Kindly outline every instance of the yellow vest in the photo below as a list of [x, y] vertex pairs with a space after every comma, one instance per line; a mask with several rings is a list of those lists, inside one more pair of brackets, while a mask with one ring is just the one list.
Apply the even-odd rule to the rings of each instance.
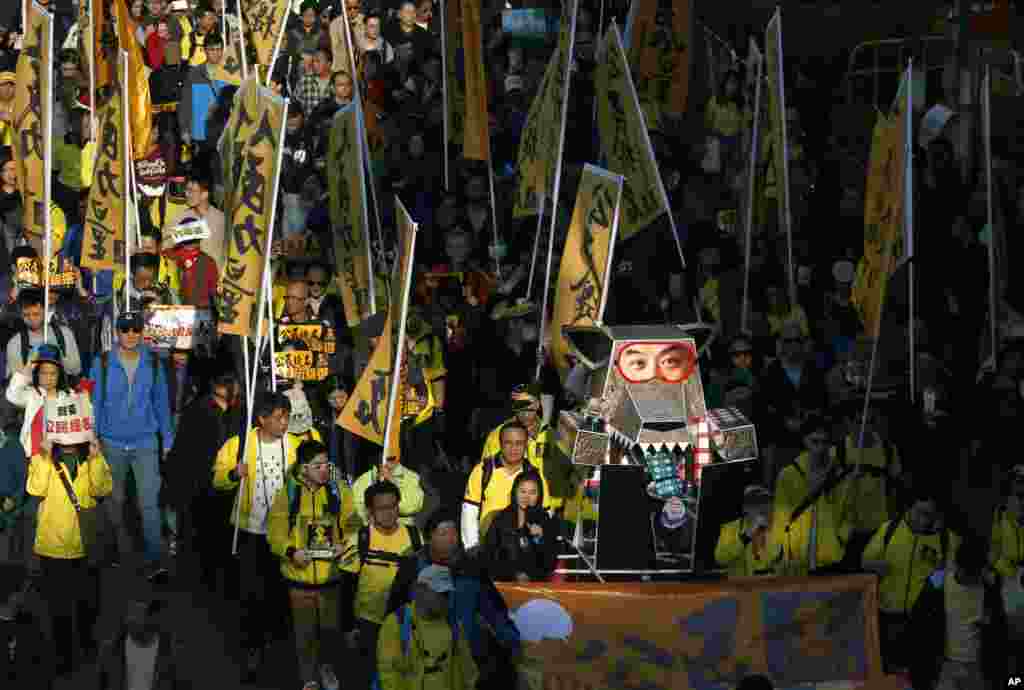
[[887, 546], [884, 542], [892, 521], [884, 523], [871, 539], [863, 554], [863, 562], [882, 561], [888, 564], [889, 570], [885, 577], [881, 578], [879, 586], [879, 610], [892, 613], [909, 613], [921, 592], [927, 578], [938, 568], [945, 567], [952, 562], [961, 538], [954, 533], [948, 532], [945, 564], [942, 559], [942, 534], [928, 535], [915, 535], [910, 529], [905, 519], [901, 517], [891, 536]]
[[780, 566], [784, 556], [783, 544], [776, 542], [777, 532], [769, 531], [766, 549], [756, 557], [751, 544], [742, 544], [741, 535], [746, 525], [744, 519], [733, 521], [722, 526], [714, 555], [716, 563], [720, 566], [726, 568], [730, 577], [746, 577], [763, 574], [772, 575]]

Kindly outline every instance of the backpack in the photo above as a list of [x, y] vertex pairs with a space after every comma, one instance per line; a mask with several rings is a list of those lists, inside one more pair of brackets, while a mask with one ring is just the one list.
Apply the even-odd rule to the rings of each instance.
[[[364, 526], [358, 531], [357, 546], [361, 566], [365, 565], [369, 552], [370, 530], [369, 526]], [[418, 553], [422, 547], [422, 541], [418, 530], [412, 526], [406, 525], [405, 527], [409, 535], [413, 552]]]
[[[394, 612], [399, 625], [400, 643], [403, 657], [408, 657], [410, 647], [413, 624], [410, 605], [406, 604]], [[452, 652], [451, 656], [454, 657], [455, 648], [459, 640], [460, 630], [461, 626], [457, 624], [451, 626], [452, 632]], [[374, 670], [372, 685], [372, 690], [381, 690], [378, 673]]]

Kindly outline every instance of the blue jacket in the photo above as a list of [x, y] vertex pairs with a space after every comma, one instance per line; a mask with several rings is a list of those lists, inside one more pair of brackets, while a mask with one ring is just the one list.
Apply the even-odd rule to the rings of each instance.
[[[461, 625], [475, 657], [481, 658], [488, 650], [480, 620], [493, 631], [498, 643], [505, 652], [513, 654], [519, 650], [520, 644], [519, 632], [509, 614], [505, 601], [489, 577], [470, 560], [462, 566], [453, 568], [455, 590], [450, 598], [449, 622], [453, 625], [457, 622]], [[401, 562], [390, 592], [387, 608], [389, 614], [411, 601], [413, 586], [420, 572], [431, 564], [426, 547], [417, 554], [411, 555]]]
[[27, 465], [23, 447], [16, 433], [7, 435], [0, 450], [0, 501], [8, 497], [15, 499], [15, 508], [9, 512], [3, 512], [0, 507], [0, 531], [13, 527], [21, 513], [27, 498], [26, 486], [27, 476]]
[[169, 405], [167, 373], [156, 354], [144, 345], [139, 345], [140, 361], [133, 385], [129, 386], [127, 374], [116, 354], [116, 346], [107, 357], [107, 372], [103, 373], [102, 354], [94, 359], [89, 378], [94, 381], [93, 404], [97, 436], [103, 441], [120, 448], [154, 448], [158, 446], [157, 435], [161, 438], [164, 450], [172, 446], [173, 435]]

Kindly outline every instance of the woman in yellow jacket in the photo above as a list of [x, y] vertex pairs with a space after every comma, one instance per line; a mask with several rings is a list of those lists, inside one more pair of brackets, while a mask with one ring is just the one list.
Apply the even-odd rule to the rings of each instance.
[[95, 549], [93, 523], [98, 498], [110, 495], [112, 488], [112, 472], [94, 440], [77, 444], [52, 444], [51, 449], [32, 456], [30, 463], [27, 484], [28, 494], [42, 498], [38, 510], [38, 524], [34, 549], [40, 560], [42, 575], [42, 593], [49, 606], [56, 653], [58, 676], [72, 672], [72, 634], [73, 618], [78, 618], [78, 631], [83, 657], [96, 651], [94, 628], [99, 613], [99, 569], [91, 566], [87, 557], [89, 549]]
[[432, 564], [421, 571], [414, 587], [412, 603], [387, 616], [381, 628], [378, 641], [377, 664], [379, 690], [473, 690], [476, 686], [479, 673], [467, 640], [459, 623], [451, 624], [448, 618], [449, 605], [448, 598], [455, 589], [449, 568]]
[[996, 510], [991, 537], [990, 562], [995, 570], [1004, 578], [1012, 578], [1019, 577], [1024, 567], [1024, 463], [1013, 467], [1010, 473], [1011, 485], [1008, 500]]
[[325, 657], [340, 648], [342, 642], [338, 616], [338, 583], [342, 573], [338, 564], [347, 543], [344, 534], [351, 531], [354, 509], [352, 491], [345, 485], [331, 481], [327, 447], [318, 441], [307, 440], [298, 447], [296, 463], [289, 474], [286, 486], [275, 495], [268, 522], [268, 537], [272, 553], [280, 560], [280, 570], [288, 588], [301, 679], [305, 688], [316, 689], [322, 679], [324, 689], [338, 686], [331, 664], [325, 663]]

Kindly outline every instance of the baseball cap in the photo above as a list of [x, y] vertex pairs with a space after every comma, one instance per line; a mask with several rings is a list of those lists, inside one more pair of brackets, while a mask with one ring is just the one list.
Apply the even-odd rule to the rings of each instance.
[[56, 346], [49, 344], [42, 344], [33, 348], [33, 353], [36, 357], [36, 363], [48, 362], [60, 365], [62, 364], [60, 352]]
[[116, 326], [119, 331], [122, 331], [130, 328], [134, 328], [140, 330], [144, 327], [144, 320], [141, 312], [137, 311], [128, 311], [123, 313], [118, 317]]
[[439, 565], [430, 565], [422, 570], [417, 578], [417, 583], [426, 585], [428, 588], [437, 593], [447, 593], [455, 590], [450, 569]]

